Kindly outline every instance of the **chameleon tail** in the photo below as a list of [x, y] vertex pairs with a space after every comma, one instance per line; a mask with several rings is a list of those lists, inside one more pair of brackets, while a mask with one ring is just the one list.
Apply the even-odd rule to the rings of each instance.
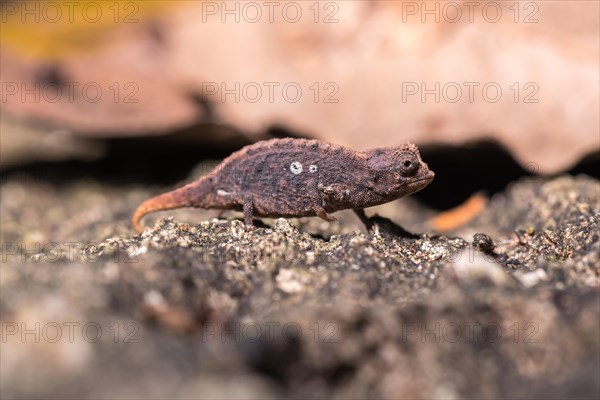
[[141, 224], [141, 219], [146, 215], [154, 212], [185, 207], [193, 207], [194, 205], [191, 200], [193, 198], [192, 193], [197, 186], [194, 182], [178, 189], [158, 195], [143, 202], [135, 211], [132, 217], [131, 221], [134, 228], [138, 233], [141, 233], [145, 230]]

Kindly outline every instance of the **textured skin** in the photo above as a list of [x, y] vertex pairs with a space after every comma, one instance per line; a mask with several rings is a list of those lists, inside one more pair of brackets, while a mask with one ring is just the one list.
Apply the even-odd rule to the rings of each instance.
[[345, 147], [315, 140], [295, 139], [274, 139], [247, 146], [229, 156], [209, 174], [183, 187], [147, 200], [139, 206], [132, 218], [132, 222], [137, 231], [143, 231], [140, 221], [143, 216], [151, 212], [184, 207], [243, 210], [246, 225], [252, 226], [252, 216], [279, 217], [318, 216], [329, 221], [336, 220], [326, 214], [344, 209], [360, 209], [385, 203], [421, 190], [433, 180], [434, 174], [421, 159], [417, 147], [409, 143], [398, 147], [373, 149], [365, 152], [356, 152]]

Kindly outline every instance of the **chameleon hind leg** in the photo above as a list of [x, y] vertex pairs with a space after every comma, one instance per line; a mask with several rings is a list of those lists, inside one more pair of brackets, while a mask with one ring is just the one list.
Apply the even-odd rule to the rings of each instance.
[[244, 222], [246, 226], [250, 228], [254, 227], [253, 225], [254, 207], [253, 202], [251, 197], [244, 197], [243, 202], [243, 208]]

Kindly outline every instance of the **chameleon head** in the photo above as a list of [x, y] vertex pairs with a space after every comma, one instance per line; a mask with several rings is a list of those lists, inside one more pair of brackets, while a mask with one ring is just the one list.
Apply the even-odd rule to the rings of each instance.
[[403, 188], [404, 196], [421, 190], [434, 180], [435, 173], [429, 169], [427, 164], [422, 161], [417, 147], [411, 144], [406, 144], [398, 148], [394, 153], [394, 169], [397, 174], [400, 185]]
[[386, 192], [396, 198], [400, 198], [419, 191], [427, 186], [434, 179], [435, 175], [422, 160], [417, 147], [412, 144], [408, 143], [395, 148], [376, 149], [370, 153], [369, 162], [372, 168], [379, 172], [378, 177], [379, 185], [385, 185]]

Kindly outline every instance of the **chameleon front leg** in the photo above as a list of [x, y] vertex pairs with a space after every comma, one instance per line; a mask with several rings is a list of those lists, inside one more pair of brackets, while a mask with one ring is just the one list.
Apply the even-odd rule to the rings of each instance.
[[350, 202], [350, 193], [347, 186], [339, 183], [334, 183], [327, 185], [319, 184], [317, 187], [322, 194], [324, 203], [333, 204], [346, 204]]
[[322, 219], [329, 222], [338, 222], [338, 220], [334, 217], [327, 214], [324, 208], [321, 208], [317, 210], [316, 215]]
[[327, 185], [319, 184], [317, 187], [322, 194], [322, 203], [321, 207], [316, 210], [316, 215], [321, 218], [329, 222], [337, 222], [336, 218], [327, 214], [325, 208], [326, 204], [334, 204], [340, 201], [345, 194], [342, 188], [342, 185], [336, 184]]

